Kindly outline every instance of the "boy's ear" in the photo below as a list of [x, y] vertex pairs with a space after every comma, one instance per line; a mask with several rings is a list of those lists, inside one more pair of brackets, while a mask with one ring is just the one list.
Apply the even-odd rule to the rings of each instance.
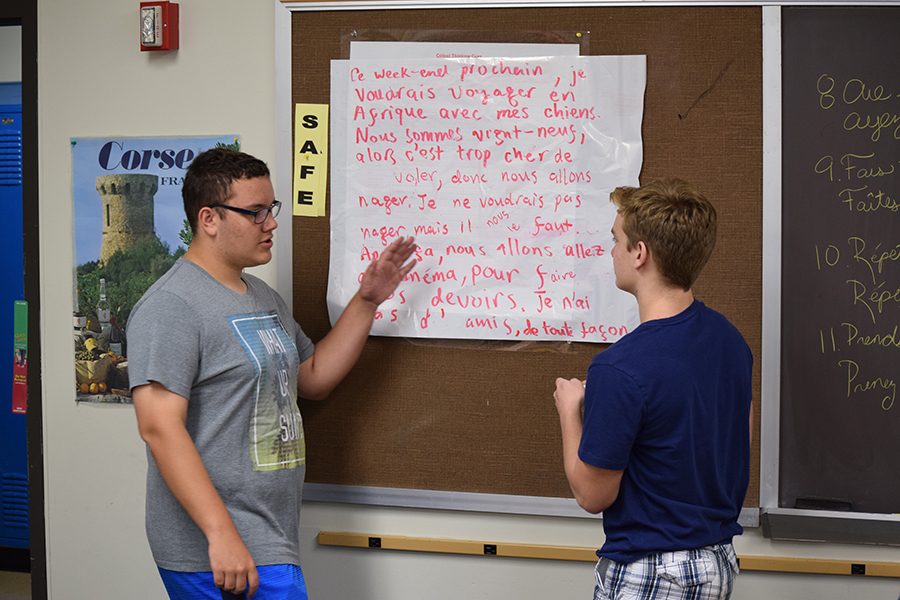
[[200, 208], [197, 219], [197, 227], [198, 231], [201, 230], [207, 235], [212, 237], [216, 234], [220, 218], [220, 216], [214, 208], [207, 206], [205, 206]]
[[634, 255], [635, 264], [635, 268], [641, 268], [649, 264], [651, 258], [650, 255], [650, 250], [644, 241], [638, 241], [635, 245], [637, 251]]

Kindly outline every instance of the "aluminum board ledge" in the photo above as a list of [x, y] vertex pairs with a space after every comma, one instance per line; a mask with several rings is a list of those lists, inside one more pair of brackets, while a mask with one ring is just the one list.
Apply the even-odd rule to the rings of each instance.
[[900, 546], [900, 515], [774, 508], [765, 508], [760, 510], [760, 522], [764, 537], [775, 540], [790, 541], [805, 541]]

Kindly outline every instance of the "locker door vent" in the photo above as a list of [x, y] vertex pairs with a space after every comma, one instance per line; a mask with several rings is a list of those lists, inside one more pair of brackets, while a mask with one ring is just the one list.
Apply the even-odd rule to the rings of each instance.
[[28, 528], [28, 485], [27, 476], [11, 473], [4, 473], [0, 479], [0, 524], [6, 527]]
[[8, 130], [0, 130], [0, 186], [22, 185], [22, 140], [21, 131]]

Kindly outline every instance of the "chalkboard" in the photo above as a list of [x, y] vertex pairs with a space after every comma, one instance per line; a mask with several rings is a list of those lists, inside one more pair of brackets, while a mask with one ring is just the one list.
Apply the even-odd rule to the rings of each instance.
[[900, 407], [896, 388], [900, 373], [900, 176], [900, 75], [898, 71], [900, 8], [784, 8], [782, 17], [783, 53], [782, 337], [779, 507], [900, 513]]
[[[454, 40], [453, 32], [466, 29], [468, 41], [519, 42], [547, 41], [528, 32], [590, 32], [588, 55], [647, 55], [647, 75], [643, 127], [644, 160], [641, 181], [676, 175], [695, 183], [718, 207], [720, 228], [717, 249], [695, 288], [697, 296], [729, 317], [743, 333], [755, 356], [754, 409], [758, 415], [761, 330], [762, 94], [761, 8], [757, 7], [557, 7], [549, 8], [510, 8], [304, 11], [292, 13], [292, 101], [300, 103], [329, 103], [331, 59], [346, 58], [345, 40], [353, 31], [370, 40]], [[606, 346], [586, 343], [436, 340], [371, 337], [356, 368], [326, 402], [301, 404], [308, 450], [307, 481], [325, 484], [558, 498], [572, 497], [563, 470], [558, 419], [552, 399], [554, 377], [583, 375], [592, 357]], [[325, 300], [328, 275], [329, 220], [294, 217], [294, 315], [315, 341], [330, 329]], [[747, 506], [758, 505], [758, 445], [755, 441]]]

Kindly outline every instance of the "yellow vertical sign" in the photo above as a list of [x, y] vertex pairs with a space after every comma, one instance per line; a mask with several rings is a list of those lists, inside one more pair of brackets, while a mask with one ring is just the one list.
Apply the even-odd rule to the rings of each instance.
[[325, 216], [325, 196], [328, 161], [328, 118], [329, 108], [327, 104], [295, 104], [295, 133], [293, 163], [293, 216]]

